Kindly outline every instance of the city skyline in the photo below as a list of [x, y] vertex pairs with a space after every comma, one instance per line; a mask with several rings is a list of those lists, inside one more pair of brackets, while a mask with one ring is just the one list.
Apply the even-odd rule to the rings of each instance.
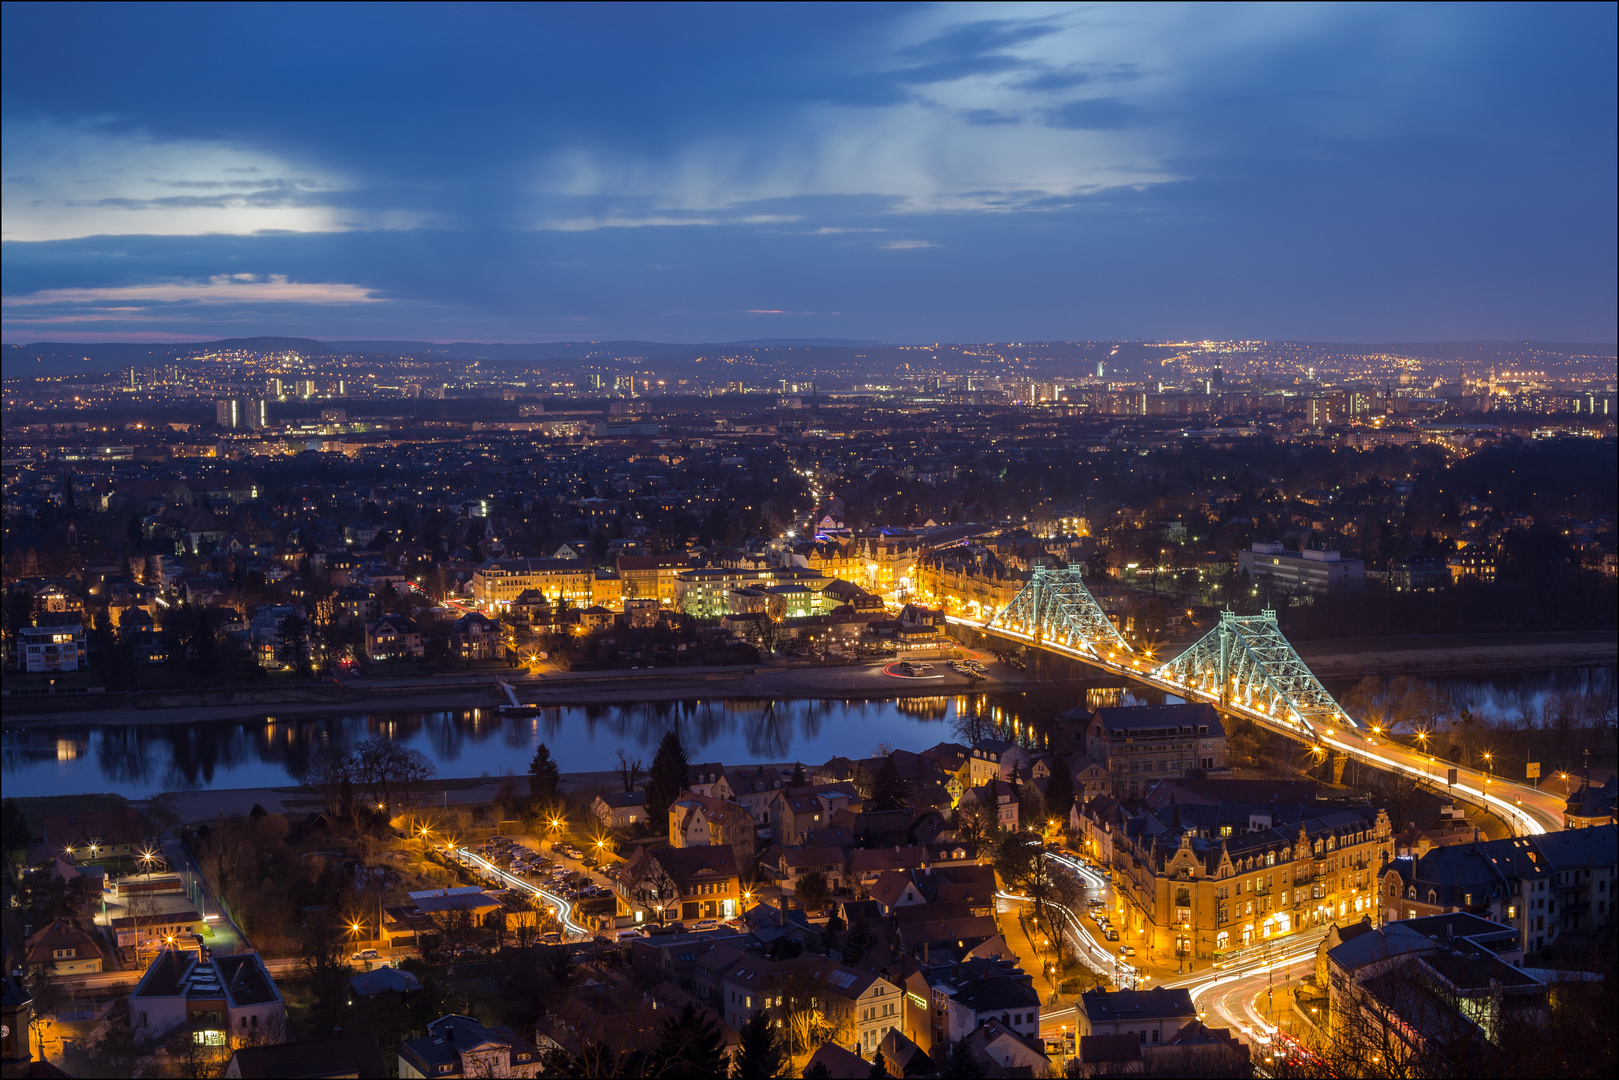
[[1525, 340], [1611, 343], [1616, 334], [1612, 7], [1292, 8], [1007, 7], [390, 9], [261, 9], [99, 8], [94, 20], [46, 4], [5, 11], [4, 341], [189, 341], [274, 334], [333, 340], [716, 342], [805, 337], [894, 342], [1221, 338], [1340, 342]]

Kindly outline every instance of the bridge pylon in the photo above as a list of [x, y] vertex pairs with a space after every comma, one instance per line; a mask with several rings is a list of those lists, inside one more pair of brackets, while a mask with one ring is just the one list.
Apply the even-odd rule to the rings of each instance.
[[1153, 670], [1152, 676], [1164, 682], [1179, 685], [1205, 698], [1217, 698], [1222, 705], [1238, 705], [1267, 715], [1272, 720], [1312, 733], [1319, 727], [1346, 729], [1358, 726], [1323, 686], [1280, 631], [1274, 610], [1267, 610], [1256, 616], [1239, 616], [1229, 610], [1222, 613], [1219, 624], [1174, 659]]
[[1121, 658], [1133, 652], [1084, 584], [1077, 568], [1036, 567], [1029, 582], [988, 624], [989, 628], [1010, 630], [1036, 639], [1037, 643], [1050, 643], [1089, 654], [1097, 658]]

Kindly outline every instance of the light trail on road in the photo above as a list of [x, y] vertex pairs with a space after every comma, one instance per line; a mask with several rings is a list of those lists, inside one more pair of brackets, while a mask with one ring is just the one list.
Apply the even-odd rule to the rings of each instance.
[[524, 890], [540, 898], [557, 912], [558, 918], [566, 930], [575, 935], [588, 937], [591, 933], [586, 927], [573, 921], [570, 916], [574, 905], [564, 898], [551, 893], [518, 877], [500, 869], [488, 860], [465, 848], [456, 847], [451, 849], [460, 863], [469, 860], [479, 868], [514, 887]]

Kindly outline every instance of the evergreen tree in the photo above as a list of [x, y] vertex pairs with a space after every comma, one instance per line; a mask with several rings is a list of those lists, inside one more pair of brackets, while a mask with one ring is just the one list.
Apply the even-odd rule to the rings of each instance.
[[530, 804], [536, 812], [542, 814], [553, 812], [561, 803], [559, 770], [546, 745], [542, 742], [537, 747], [529, 768]]
[[649, 770], [646, 788], [648, 814], [654, 824], [664, 823], [670, 806], [686, 784], [689, 776], [689, 764], [677, 732], [672, 730], [665, 735]]
[[796, 763], [790, 778], [791, 785], [795, 787], [804, 786], [808, 782], [805, 769], [802, 763]]
[[894, 757], [891, 753], [884, 761], [871, 787], [871, 794], [867, 802], [868, 809], [879, 811], [896, 810], [902, 808], [910, 794], [909, 784], [900, 776]]
[[892, 1080], [891, 1074], [887, 1071], [885, 1059], [880, 1051], [874, 1053], [874, 1060], [868, 1075], [871, 1080]]
[[1074, 803], [1075, 795], [1071, 774], [1066, 761], [1062, 755], [1057, 755], [1053, 760], [1054, 770], [1047, 779], [1044, 797], [1046, 814], [1050, 817], [1057, 819], [1059, 828], [1066, 828], [1070, 811]]
[[741, 1029], [734, 1075], [740, 1080], [773, 1080], [783, 1072], [785, 1059], [770, 1020], [762, 1010], [755, 1010]]
[[864, 918], [857, 918], [845, 937], [841, 952], [845, 964], [855, 964], [875, 942], [875, 936]]
[[961, 1080], [978, 1080], [985, 1075], [985, 1070], [972, 1053], [964, 1039], [953, 1045], [946, 1055], [942, 1070], [942, 1076], [949, 1078], [961, 1078]]
[[660, 1075], [669, 1078], [701, 1080], [724, 1075], [724, 1046], [720, 1032], [710, 1017], [698, 1013], [694, 1005], [688, 1004], [666, 1022], [660, 1035], [657, 1056], [663, 1066]]

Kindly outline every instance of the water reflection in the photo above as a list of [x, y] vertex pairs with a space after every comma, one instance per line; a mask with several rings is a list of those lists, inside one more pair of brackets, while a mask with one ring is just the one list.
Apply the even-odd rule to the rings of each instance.
[[[666, 731], [677, 730], [691, 761], [821, 763], [835, 756], [863, 757], [880, 745], [916, 751], [941, 741], [970, 742], [985, 735], [1042, 746], [1049, 717], [1074, 705], [1096, 707], [1162, 702], [1161, 692], [1091, 687], [1070, 702], [1042, 693], [941, 695], [882, 701], [745, 699], [671, 701], [549, 708], [509, 717], [490, 709], [334, 715], [189, 725], [6, 727], [0, 753], [7, 796], [110, 791], [141, 798], [161, 790], [294, 785], [302, 783], [318, 750], [341, 749], [367, 737], [385, 737], [420, 750], [434, 760], [442, 777], [522, 774], [536, 743], [545, 742], [564, 771], [610, 771], [619, 751], [649, 763]], [[1479, 714], [1510, 718], [1570, 693], [1611, 707], [1615, 686], [1614, 667], [1511, 676], [1439, 678], [1432, 680], [1455, 704]]]

